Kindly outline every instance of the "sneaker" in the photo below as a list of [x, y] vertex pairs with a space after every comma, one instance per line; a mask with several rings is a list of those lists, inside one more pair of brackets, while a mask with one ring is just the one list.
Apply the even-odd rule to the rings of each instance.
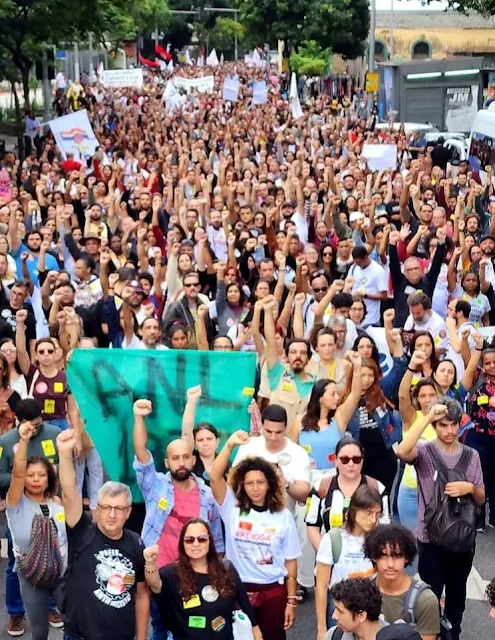
[[486, 527], [481, 525], [482, 526], [478, 526], [476, 530], [478, 534], [479, 533], [486, 533]]
[[17, 616], [10, 616], [7, 628], [7, 632], [9, 636], [17, 637], [22, 636], [25, 632], [25, 628], [24, 617], [22, 614]]
[[50, 611], [48, 614], [48, 620], [50, 625], [55, 628], [62, 628], [64, 625], [63, 619], [57, 611]]

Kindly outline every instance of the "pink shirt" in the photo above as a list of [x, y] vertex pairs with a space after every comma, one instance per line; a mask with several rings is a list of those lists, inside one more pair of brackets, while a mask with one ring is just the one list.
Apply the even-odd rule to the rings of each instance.
[[158, 566], [160, 568], [166, 565], [177, 561], [178, 557], [178, 545], [179, 537], [183, 527], [189, 519], [199, 517], [200, 511], [200, 500], [199, 487], [195, 481], [193, 490], [183, 491], [175, 487], [174, 490], [174, 506], [167, 519], [161, 535], [158, 542], [159, 547]]

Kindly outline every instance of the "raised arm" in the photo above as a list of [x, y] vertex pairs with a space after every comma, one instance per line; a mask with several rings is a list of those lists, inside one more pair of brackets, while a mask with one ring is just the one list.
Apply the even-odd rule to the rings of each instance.
[[65, 513], [66, 524], [72, 528], [78, 523], [82, 516], [83, 510], [82, 496], [77, 489], [76, 473], [74, 465], [74, 450], [77, 444], [77, 435], [74, 429], [68, 429], [61, 432], [57, 438], [57, 447], [59, 459], [59, 478], [62, 491], [62, 497]]
[[239, 430], [231, 435], [218, 455], [215, 460], [210, 473], [210, 486], [215, 500], [218, 504], [223, 505], [227, 491], [227, 483], [224, 477], [229, 461], [231, 455], [235, 447], [238, 445], [246, 444], [249, 440], [249, 436], [247, 432]]
[[340, 432], [344, 432], [356, 409], [361, 398], [362, 390], [362, 383], [361, 374], [362, 360], [360, 355], [356, 352], [352, 352], [347, 356], [352, 365], [352, 375], [351, 392], [344, 402], [337, 408], [335, 415], [335, 419]]
[[16, 312], [16, 317], [17, 327], [15, 335], [15, 340], [17, 352], [17, 359], [21, 370], [24, 375], [29, 374], [30, 364], [30, 358], [27, 350], [26, 337], [26, 322], [28, 313], [26, 309], [22, 309]]
[[200, 385], [198, 385], [187, 389], [187, 400], [182, 419], [182, 429], [181, 438], [190, 444], [192, 450], [194, 448], [194, 436], [193, 432], [197, 407], [199, 400], [200, 402], [202, 390]]
[[29, 442], [31, 438], [35, 433], [35, 427], [28, 421], [21, 423], [18, 430], [19, 434], [19, 443], [14, 449], [14, 459], [10, 485], [7, 494], [7, 507], [12, 508], [17, 506], [21, 500], [24, 492], [25, 481], [27, 465], [28, 449]]
[[415, 425], [410, 427], [404, 435], [402, 440], [397, 449], [397, 456], [406, 462], [411, 462], [415, 460], [417, 456], [417, 444], [427, 426], [442, 419], [447, 414], [447, 406], [440, 404], [435, 404], [427, 415], [420, 420]]
[[134, 417], [133, 436], [133, 442], [134, 450], [137, 460], [142, 464], [148, 464], [150, 460], [150, 454], [147, 448], [147, 431], [145, 422], [145, 418], [151, 414], [152, 410], [152, 404], [150, 400], [139, 399], [135, 401], [133, 408]]
[[425, 354], [423, 352], [415, 351], [412, 356], [408, 367], [402, 378], [399, 388], [398, 396], [399, 398], [399, 410], [403, 424], [403, 430], [407, 431], [414, 421], [416, 413], [411, 401], [410, 392], [413, 376], [415, 371], [421, 371], [426, 358]]

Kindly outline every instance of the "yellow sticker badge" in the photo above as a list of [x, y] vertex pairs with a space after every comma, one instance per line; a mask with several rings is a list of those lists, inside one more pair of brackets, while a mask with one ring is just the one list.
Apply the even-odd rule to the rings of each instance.
[[162, 496], [158, 502], [158, 508], [163, 511], [167, 508], [168, 501], [164, 498]]
[[53, 440], [49, 439], [41, 442], [42, 447], [44, 455], [47, 457], [54, 456], [56, 455], [56, 451], [54, 445]]

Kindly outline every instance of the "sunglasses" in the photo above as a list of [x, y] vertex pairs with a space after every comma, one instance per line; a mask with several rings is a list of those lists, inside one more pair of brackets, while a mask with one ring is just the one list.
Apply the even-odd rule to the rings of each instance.
[[333, 252], [329, 251], [327, 252], [323, 252], [323, 256], [326, 257], [333, 256]]
[[340, 458], [339, 456], [339, 461], [344, 465], [346, 465], [350, 463], [351, 460], [355, 465], [361, 464], [362, 460], [363, 462], [363, 457], [361, 456], [341, 456]]
[[39, 350], [37, 353], [40, 355], [49, 355], [54, 354], [54, 350], [46, 350], [48, 351], [43, 350]]
[[196, 287], [200, 286], [198, 281], [195, 283], [189, 283], [182, 285], [186, 288]]
[[314, 286], [313, 291], [315, 293], [326, 292], [328, 291], [328, 287], [316, 288]]
[[184, 536], [184, 543], [187, 544], [192, 544], [196, 541], [201, 544], [206, 544], [209, 540], [209, 536], [205, 534], [197, 536]]

